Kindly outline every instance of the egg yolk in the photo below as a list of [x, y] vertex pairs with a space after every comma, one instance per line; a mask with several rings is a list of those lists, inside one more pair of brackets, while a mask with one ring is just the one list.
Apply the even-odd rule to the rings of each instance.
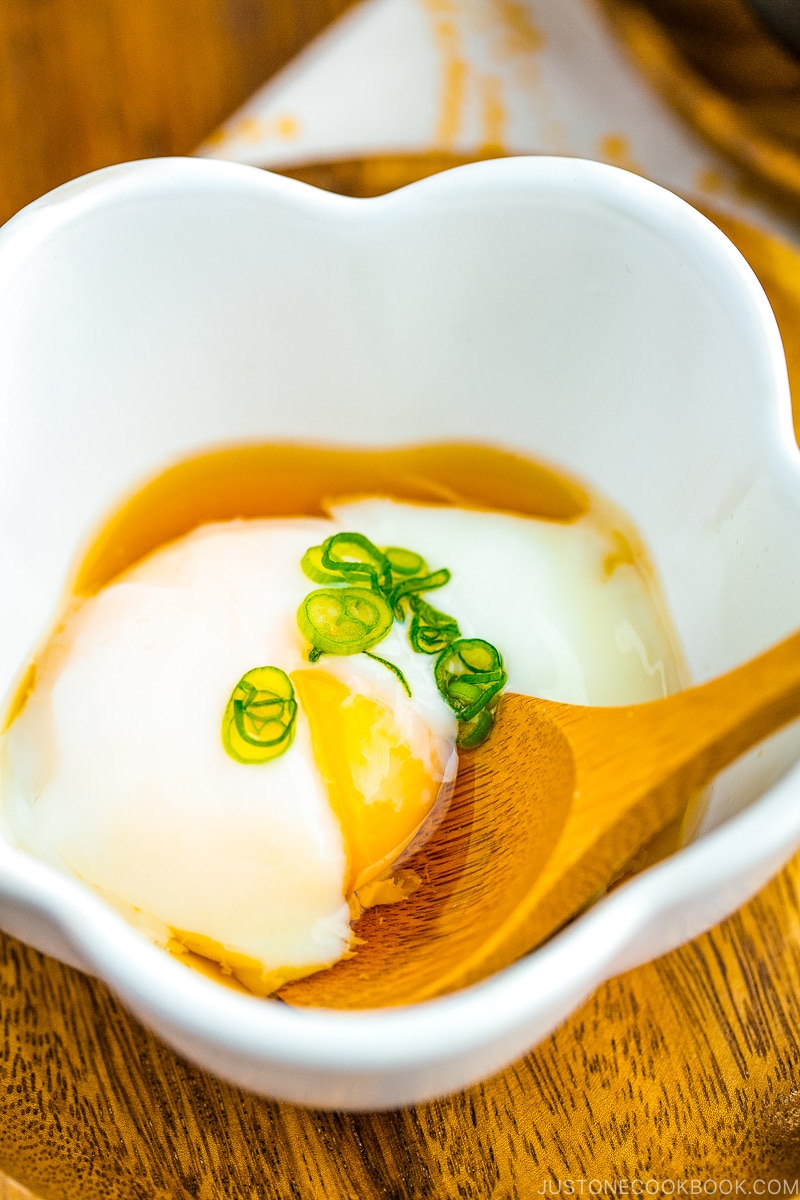
[[344, 891], [349, 894], [381, 873], [408, 844], [433, 806], [442, 780], [442, 764], [437, 762], [431, 735], [420, 720], [411, 745], [398, 729], [392, 708], [379, 700], [352, 692], [338, 679], [324, 670], [297, 670], [291, 676], [310, 727], [314, 757], [327, 789], [330, 803], [341, 825], [349, 864]]

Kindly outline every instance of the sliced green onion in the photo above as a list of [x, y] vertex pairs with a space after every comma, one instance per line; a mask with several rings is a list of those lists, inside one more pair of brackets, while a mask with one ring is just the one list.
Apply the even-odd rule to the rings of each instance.
[[391, 662], [383, 658], [368, 651], [364, 651], [365, 656], [381, 664], [389, 669], [398, 679], [405, 691], [408, 697], [412, 697], [411, 689], [404, 674], [401, 669]]
[[315, 652], [348, 655], [365, 651], [380, 642], [390, 630], [393, 618], [388, 603], [381, 594], [366, 589], [349, 587], [314, 590], [305, 598], [298, 611], [298, 624], [301, 632], [311, 644], [314, 658], [320, 657]]
[[402, 600], [407, 597], [420, 592], [437, 589], [445, 585], [452, 578], [449, 569], [442, 568], [425, 576], [416, 576], [403, 580], [392, 588], [389, 599], [394, 615], [399, 621], [404, 619]]
[[497, 671], [503, 671], [502, 658], [494, 645], [480, 638], [472, 638], [470, 639], [462, 639], [453, 650], [457, 649], [458, 658], [464, 665], [464, 670], [477, 674], [487, 673], [491, 674]]
[[383, 548], [382, 552], [389, 562], [394, 574], [405, 576], [419, 575], [427, 571], [427, 565], [422, 556], [406, 548], [390, 546]]
[[323, 545], [309, 547], [301, 561], [301, 566], [307, 577], [317, 583], [328, 584], [347, 582], [347, 578], [338, 570], [328, 570], [322, 564]]
[[277, 757], [286, 751], [293, 740], [297, 709], [292, 682], [286, 673], [274, 666], [252, 668], [237, 683], [226, 706], [222, 723], [222, 739], [224, 748], [231, 757], [240, 763], [251, 764], [263, 763]]
[[391, 568], [388, 558], [365, 536], [356, 532], [336, 533], [326, 540], [322, 545], [321, 566], [327, 570], [338, 572], [350, 583], [366, 582], [375, 589], [388, 590], [391, 586]]
[[[362, 652], [394, 673], [410, 698], [412, 692], [402, 671], [393, 663], [368, 651], [388, 634], [394, 619], [404, 621], [407, 607], [412, 613], [408, 639], [414, 651], [437, 656], [433, 671], [440, 694], [458, 718], [457, 746], [466, 751], [483, 743], [491, 732], [496, 704], [507, 679], [500, 652], [491, 643], [479, 638], [462, 638], [456, 619], [425, 602], [420, 594], [443, 587], [452, 576], [446, 567], [430, 573], [422, 556], [407, 548], [392, 546], [379, 549], [363, 533], [347, 532], [330, 536], [322, 545], [310, 547], [302, 559], [302, 569], [314, 582], [330, 585], [309, 593], [298, 611], [298, 626], [310, 644], [309, 661], [316, 662], [324, 653], [348, 655]], [[273, 719], [267, 705], [263, 710], [268, 720]]]
[[434, 672], [437, 685], [442, 697], [460, 720], [468, 722], [480, 712], [504, 687], [507, 677], [500, 654], [492, 644], [482, 639], [456, 639], [441, 652], [435, 663]]
[[409, 642], [416, 652], [428, 654], [438, 654], [460, 635], [460, 629], [455, 619], [431, 606], [418, 595], [412, 595], [409, 600], [413, 615], [409, 630]]
[[486, 740], [492, 728], [494, 721], [494, 710], [486, 706], [468, 721], [459, 721], [456, 739], [456, 745], [461, 749], [467, 750], [476, 748]]

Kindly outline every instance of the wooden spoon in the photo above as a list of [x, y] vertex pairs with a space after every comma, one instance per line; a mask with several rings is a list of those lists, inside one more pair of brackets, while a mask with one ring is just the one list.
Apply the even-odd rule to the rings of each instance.
[[614, 881], [644, 845], [683, 814], [688, 800], [730, 762], [800, 713], [800, 632], [723, 677], [658, 701], [626, 707], [580, 707], [509, 694], [501, 702], [494, 732], [482, 748], [462, 755], [454, 796], [439, 828], [404, 865], [420, 877], [418, 889], [402, 903], [369, 909], [354, 926], [362, 943], [351, 958], [283, 989], [279, 996], [291, 1004], [357, 1008], [405, 1004], [450, 992], [489, 976], [545, 940]]

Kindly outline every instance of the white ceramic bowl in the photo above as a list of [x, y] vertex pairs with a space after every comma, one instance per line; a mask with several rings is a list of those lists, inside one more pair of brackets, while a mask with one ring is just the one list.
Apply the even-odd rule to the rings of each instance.
[[[0, 234], [0, 693], [6, 693], [47, 626], [78, 547], [122, 493], [162, 466], [199, 448], [246, 439], [382, 444], [475, 438], [551, 460], [600, 488], [633, 517], [652, 552], [694, 678], [708, 678], [776, 641], [800, 621], [800, 481], [782, 349], [767, 301], [747, 265], [721, 233], [678, 198], [633, 175], [584, 161], [537, 158], [497, 161], [461, 168], [373, 201], [343, 199], [248, 167], [192, 160], [160, 160], [110, 168], [59, 189], [16, 216]], [[540, 950], [482, 985], [436, 1002], [369, 1014], [299, 1011], [225, 991], [146, 943], [89, 891], [0, 841], [0, 925], [10, 933], [105, 980], [134, 1013], [192, 1060], [254, 1091], [315, 1106], [364, 1108], [400, 1105], [456, 1090], [504, 1066], [543, 1038], [604, 979], [673, 948], [723, 917], [755, 892], [800, 844], [800, 744], [793, 729], [724, 775], [696, 843], [619, 889]]]

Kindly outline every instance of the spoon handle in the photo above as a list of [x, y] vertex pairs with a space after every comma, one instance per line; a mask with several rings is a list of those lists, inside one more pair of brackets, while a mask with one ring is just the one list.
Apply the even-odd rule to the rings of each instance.
[[579, 767], [579, 787], [586, 797], [603, 797], [604, 823], [631, 816], [635, 809], [655, 824], [653, 832], [679, 816], [687, 796], [707, 785], [721, 769], [800, 714], [800, 631], [727, 674], [658, 701], [616, 708], [576, 708], [552, 705], [548, 712], [567, 735]]
[[637, 787], [644, 791], [652, 787], [663, 788], [670, 780], [684, 790], [704, 787], [717, 773], [770, 734], [800, 715], [800, 631], [725, 675], [661, 700], [626, 710], [627, 722], [616, 719], [615, 733], [628, 740], [632, 753], [639, 761]]
[[[724, 676], [660, 700], [638, 705], [601, 708], [573, 706], [516, 696], [506, 697], [507, 727], [517, 751], [508, 757], [513, 779], [529, 781], [542, 774], [546, 808], [561, 805], [565, 822], [535, 878], [529, 878], [528, 889], [475, 955], [475, 961], [460, 963], [457, 983], [461, 985], [502, 966], [548, 937], [621, 872], [638, 850], [683, 813], [688, 798], [746, 750], [800, 714], [800, 632]], [[558, 788], [554, 763], [568, 758], [572, 765], [573, 784]], [[543, 745], [541, 763], [536, 760], [538, 739]], [[562, 736], [560, 757], [555, 754], [559, 731]], [[501, 798], [509, 788], [497, 785]], [[497, 733], [502, 734], [502, 711]]]
[[[688, 797], [700, 791], [717, 773], [767, 736], [800, 714], [800, 632], [722, 677], [647, 704], [604, 708], [584, 708], [547, 703], [547, 718], [564, 732], [575, 763], [575, 784], [564, 841], [558, 855], [561, 870], [582, 860], [593, 863], [591, 874], [609, 878], [635, 851], [684, 812]], [[537, 702], [529, 701], [529, 722]]]

